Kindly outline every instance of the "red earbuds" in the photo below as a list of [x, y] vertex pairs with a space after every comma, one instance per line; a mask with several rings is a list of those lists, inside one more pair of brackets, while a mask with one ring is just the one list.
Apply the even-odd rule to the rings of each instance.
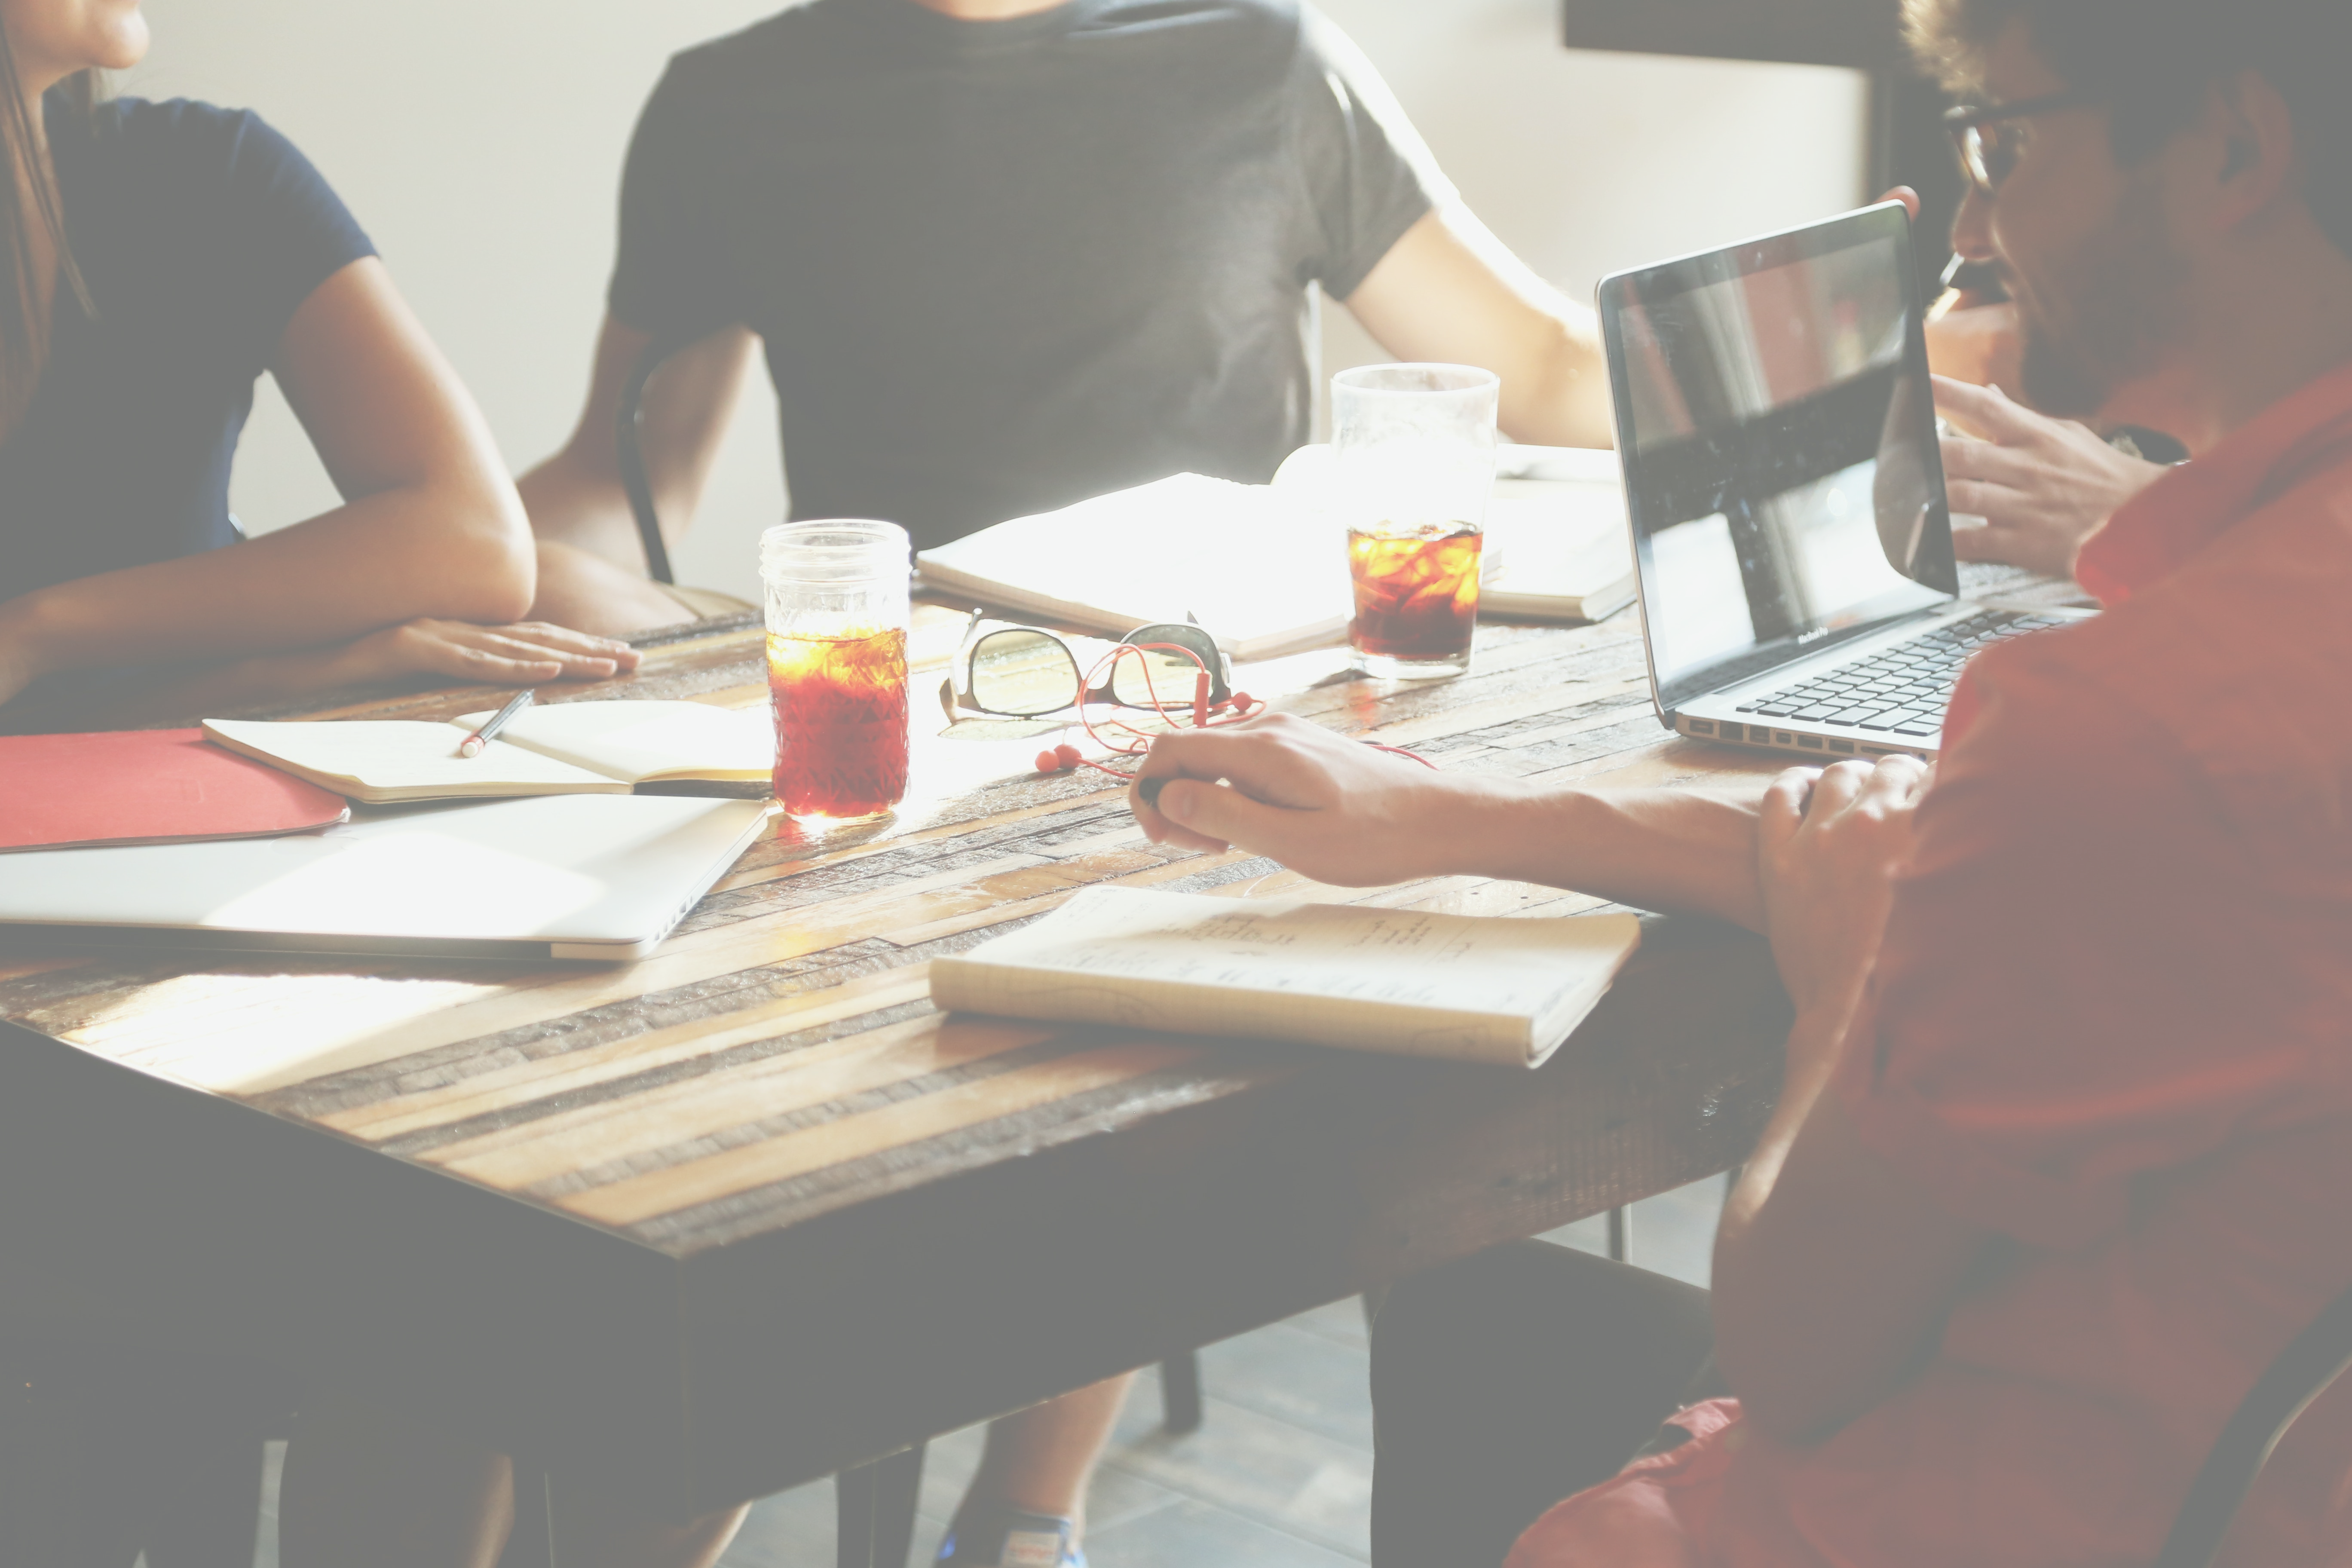
[[1041, 751], [1034, 759], [1037, 773], [1053, 773], [1076, 770], [1084, 761], [1082, 754], [1074, 744], [1062, 743], [1050, 750]]

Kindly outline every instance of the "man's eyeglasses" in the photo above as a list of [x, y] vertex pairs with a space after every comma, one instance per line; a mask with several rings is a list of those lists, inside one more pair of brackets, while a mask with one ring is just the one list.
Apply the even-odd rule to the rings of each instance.
[[1942, 121], [1954, 144], [1964, 172], [1977, 193], [1990, 198], [2014, 168], [2023, 144], [2014, 122], [2028, 117], [2094, 104], [2095, 95], [2081, 89], [2072, 89], [2017, 102], [1992, 106], [1963, 105], [1946, 111]]
[[1196, 624], [1161, 623], [1139, 627], [1111, 646], [1108, 659], [1097, 658], [1090, 672], [1070, 643], [1048, 630], [986, 620], [975, 611], [940, 695], [950, 721], [964, 713], [1036, 718], [1100, 700], [1132, 709], [1192, 709], [1198, 695], [1211, 710], [1222, 709], [1233, 700], [1228, 660], [1211, 635]]

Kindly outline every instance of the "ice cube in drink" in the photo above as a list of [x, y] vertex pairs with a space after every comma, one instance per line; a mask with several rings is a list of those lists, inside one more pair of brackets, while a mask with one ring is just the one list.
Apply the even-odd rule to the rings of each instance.
[[1482, 536], [1477, 527], [1454, 523], [1406, 529], [1349, 530], [1349, 545], [1355, 612], [1351, 640], [1368, 672], [1380, 676], [1409, 678], [1466, 673], [1476, 620]]
[[899, 803], [907, 793], [909, 767], [909, 718], [905, 629], [896, 627], [823, 637], [770, 635], [767, 648], [777, 742], [773, 784], [776, 797], [790, 816], [838, 820], [876, 816]]

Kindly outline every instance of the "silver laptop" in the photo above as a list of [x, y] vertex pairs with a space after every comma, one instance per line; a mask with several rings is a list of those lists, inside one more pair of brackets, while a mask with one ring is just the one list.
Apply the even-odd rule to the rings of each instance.
[[1654, 696], [1663, 723], [1683, 734], [1817, 757], [1937, 753], [1945, 708], [1962, 663], [1979, 647], [2063, 624], [2090, 613], [1972, 600], [1960, 595], [1921, 327], [1920, 289], [1905, 209], [1892, 201], [1799, 229], [1612, 276], [1598, 287]]
[[266, 838], [13, 853], [0, 877], [0, 928], [42, 928], [74, 939], [215, 949], [616, 961], [647, 957], [764, 830], [769, 806], [761, 801], [664, 796], [573, 795], [354, 809], [351, 822], [316, 833]]

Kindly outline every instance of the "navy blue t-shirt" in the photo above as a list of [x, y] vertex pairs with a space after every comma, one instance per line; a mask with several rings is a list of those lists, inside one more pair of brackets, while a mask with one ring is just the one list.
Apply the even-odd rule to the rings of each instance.
[[0, 447], [0, 600], [95, 574], [202, 552], [236, 542], [226, 500], [233, 457], [255, 389], [296, 309], [327, 278], [374, 247], [313, 165], [256, 114], [189, 101], [111, 100], [79, 125], [55, 98], [46, 106], [68, 239], [97, 310], [86, 318], [68, 288], [59, 287], [48, 358], [32, 404]]

